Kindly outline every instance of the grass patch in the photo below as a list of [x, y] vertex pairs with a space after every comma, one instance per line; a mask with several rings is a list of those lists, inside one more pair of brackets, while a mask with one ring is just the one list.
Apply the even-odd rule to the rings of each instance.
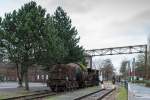
[[0, 96], [0, 100], [4, 99], [4, 96]]
[[127, 95], [127, 89], [126, 91], [125, 87], [121, 86], [119, 89], [117, 96], [117, 100], [127, 100], [128, 96]]
[[135, 80], [131, 83], [145, 83], [145, 80]]
[[150, 79], [149, 81], [145, 81], [145, 85], [146, 87], [150, 87]]
[[135, 80], [131, 83], [143, 84], [147, 87], [150, 87], [150, 80]]

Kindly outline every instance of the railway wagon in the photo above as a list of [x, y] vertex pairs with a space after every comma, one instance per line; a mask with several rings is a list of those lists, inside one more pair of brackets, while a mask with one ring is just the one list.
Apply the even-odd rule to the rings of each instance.
[[88, 70], [84, 70], [79, 64], [72, 63], [68, 63], [70, 64], [61, 64], [55, 65], [51, 67], [50, 68], [49, 74], [49, 78], [47, 82], [48, 86], [50, 87], [52, 91], [62, 91], [67, 90], [80, 88], [90, 86], [96, 85], [96, 76], [97, 76], [95, 71], [87, 69]]
[[91, 86], [99, 85], [99, 81], [98, 70], [89, 68], [87, 70], [88, 74], [85, 82], [86, 83], [86, 87]]
[[52, 91], [57, 91], [66, 90], [78, 88], [83, 86], [83, 81], [84, 83], [87, 72], [82, 70], [78, 64], [70, 63], [68, 64], [61, 64], [55, 65], [50, 68], [49, 75], [48, 83], [47, 83], [49, 87], [50, 87]]

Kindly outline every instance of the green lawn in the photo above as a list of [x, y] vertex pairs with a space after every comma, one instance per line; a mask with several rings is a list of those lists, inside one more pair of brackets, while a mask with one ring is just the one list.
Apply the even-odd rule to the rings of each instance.
[[128, 96], [127, 95], [127, 91], [122, 85], [119, 89], [117, 96], [117, 100], [127, 100]]
[[3, 99], [3, 96], [0, 96], [0, 100]]

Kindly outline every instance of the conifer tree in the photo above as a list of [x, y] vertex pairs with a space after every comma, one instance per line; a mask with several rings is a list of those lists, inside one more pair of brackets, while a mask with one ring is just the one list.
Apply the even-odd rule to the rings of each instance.
[[64, 44], [65, 49], [67, 53], [63, 60], [62, 61], [63, 63], [76, 62], [84, 62], [84, 53], [83, 55], [84, 50], [80, 45], [79, 47], [79, 43], [78, 45], [80, 39], [78, 35], [78, 33], [75, 27], [72, 26], [71, 20], [65, 11], [60, 7], [58, 7], [55, 12], [53, 16], [54, 24], [56, 30], [58, 35], [63, 42]]

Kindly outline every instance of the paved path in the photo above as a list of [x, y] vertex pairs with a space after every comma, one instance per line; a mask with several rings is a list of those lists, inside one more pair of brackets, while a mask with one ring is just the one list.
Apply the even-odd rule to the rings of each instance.
[[[0, 91], [1, 89], [12, 88], [17, 88], [18, 87], [18, 83], [16, 82], [0, 82]], [[37, 87], [42, 86], [46, 86], [46, 84], [44, 83], [36, 83], [30, 82], [29, 85], [31, 87]], [[23, 85], [24, 85], [24, 84], [23, 83]]]
[[[0, 85], [0, 91], [3, 90], [15, 89], [19, 89], [16, 87], [18, 87], [18, 83], [16, 82], [1, 82]], [[44, 87], [48, 87], [46, 85], [46, 83], [36, 83], [30, 82], [29, 84], [29, 88], [30, 86], [31, 90], [34, 89], [36, 90], [36, 88], [39, 89], [37, 88]], [[45, 88], [47, 89], [49, 88]], [[24, 87], [24, 84], [23, 85]]]
[[150, 88], [142, 86], [143, 85], [139, 85], [130, 83], [128, 85], [128, 100], [150, 100]]

